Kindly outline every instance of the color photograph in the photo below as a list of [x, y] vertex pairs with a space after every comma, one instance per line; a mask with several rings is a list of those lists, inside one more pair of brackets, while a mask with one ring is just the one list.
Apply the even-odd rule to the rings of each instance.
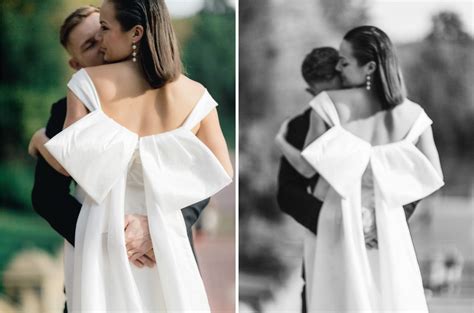
[[0, 23], [5, 31], [1, 44], [0, 118], [0, 236], [0, 313], [118, 312], [235, 312], [235, 170], [236, 3], [231, 1], [218, 0], [56, 1], [13, 1], [0, 2]]

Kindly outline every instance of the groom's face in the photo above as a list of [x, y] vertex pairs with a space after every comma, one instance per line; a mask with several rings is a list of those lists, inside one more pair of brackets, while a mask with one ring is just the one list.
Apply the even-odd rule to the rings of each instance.
[[100, 39], [97, 35], [100, 29], [99, 14], [95, 12], [86, 17], [85, 19], [72, 30], [68, 38], [67, 49], [71, 57], [69, 63], [71, 67], [77, 70], [84, 67], [95, 66], [104, 64], [104, 58], [103, 53], [100, 52]]

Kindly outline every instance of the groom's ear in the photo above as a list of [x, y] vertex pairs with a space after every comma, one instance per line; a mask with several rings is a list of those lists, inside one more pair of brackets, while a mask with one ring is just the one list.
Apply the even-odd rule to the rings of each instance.
[[82, 67], [79, 63], [78, 61], [73, 58], [72, 58], [70, 59], [69, 59], [68, 63], [71, 68], [77, 71], [78, 70], [82, 68]]

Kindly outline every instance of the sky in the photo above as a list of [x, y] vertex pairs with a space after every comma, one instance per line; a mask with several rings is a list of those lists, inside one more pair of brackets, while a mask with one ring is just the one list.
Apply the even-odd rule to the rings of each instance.
[[403, 43], [415, 41], [423, 38], [427, 35], [431, 28], [431, 17], [438, 12], [444, 10], [448, 10], [456, 12], [459, 14], [467, 32], [474, 36], [474, 27], [473, 23], [474, 19], [474, 0], [369, 0], [370, 7], [368, 12], [372, 18], [371, 23], [385, 31], [394, 42]]
[[[204, 4], [204, 0], [165, 0], [171, 15], [174, 18], [183, 18], [192, 16], [199, 12], [202, 8]], [[236, 0], [225, 0], [234, 8]]]

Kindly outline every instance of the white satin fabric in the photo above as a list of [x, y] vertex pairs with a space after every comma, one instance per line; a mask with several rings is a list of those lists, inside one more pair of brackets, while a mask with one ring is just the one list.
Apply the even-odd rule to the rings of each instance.
[[[210, 312], [206, 292], [187, 235], [181, 209], [211, 196], [230, 183], [231, 179], [210, 149], [193, 134], [192, 130], [217, 104], [206, 91], [181, 127], [159, 134], [141, 137], [109, 118], [101, 109], [99, 99], [92, 81], [85, 70], [80, 70], [70, 80], [68, 87], [91, 112], [50, 140], [45, 146], [77, 182], [84, 199], [76, 230], [75, 249], [66, 244], [65, 256], [67, 301], [70, 312]], [[136, 268], [127, 258], [124, 235], [124, 214], [133, 212], [147, 215], [157, 263], [154, 268]]]
[[[315, 190], [315, 196], [324, 201], [319, 217], [317, 237], [310, 233], [306, 234], [304, 251], [307, 288], [308, 312], [428, 312], [417, 259], [402, 206], [425, 197], [445, 184], [428, 159], [413, 144], [432, 122], [423, 110], [403, 140], [385, 145], [373, 146], [342, 127], [334, 104], [327, 94], [323, 92], [311, 101], [310, 105], [331, 128], [302, 151], [302, 156], [322, 175]], [[362, 205], [373, 207], [378, 241], [378, 249], [368, 250], [365, 245]]]

